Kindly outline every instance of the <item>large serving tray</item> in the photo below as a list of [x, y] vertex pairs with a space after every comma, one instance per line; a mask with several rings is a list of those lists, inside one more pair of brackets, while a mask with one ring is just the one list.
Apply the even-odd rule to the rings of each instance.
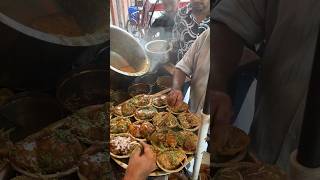
[[[75, 166], [63, 172], [58, 172], [54, 174], [47, 174], [45, 175], [36, 173], [32, 173], [22, 169], [14, 164], [15, 163], [10, 162], [11, 165], [14, 170], [20, 173], [29, 177], [44, 179], [58, 178], [69, 175], [76, 172], [78, 169], [77, 164], [73, 165]], [[29, 136], [25, 138], [21, 141], [19, 142], [22, 142], [35, 139], [44, 135], [45, 132], [51, 131], [57, 129], [61, 127], [69, 120], [68, 118], [64, 118], [44, 128], [36, 133]], [[85, 112], [89, 112], [98, 109], [96, 108], [100, 108], [104, 105], [92, 105], [94, 106], [90, 106], [80, 109]]]
[[[111, 160], [112, 158], [116, 164], [117, 164], [121, 167], [125, 169], [127, 169], [128, 165], [128, 160], [130, 159], [119, 159], [111, 156]], [[160, 169], [160, 168], [150, 174], [149, 176], [162, 176], [172, 174], [164, 171]], [[190, 154], [192, 155], [188, 155], [187, 162], [180, 168], [182, 169], [188, 165], [194, 158], [194, 154]], [[149, 96], [158, 96], [166, 94], [170, 91], [170, 89], [166, 89], [156, 93]], [[119, 105], [123, 104], [129, 101], [129, 100], [126, 101], [120, 104]]]

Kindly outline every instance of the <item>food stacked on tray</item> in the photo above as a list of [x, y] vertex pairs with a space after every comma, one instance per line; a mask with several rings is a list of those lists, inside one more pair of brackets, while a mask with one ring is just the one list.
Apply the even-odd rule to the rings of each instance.
[[214, 180], [272, 180], [286, 180], [286, 175], [279, 167], [262, 163], [257, 160], [252, 154], [247, 151], [247, 148], [250, 142], [249, 136], [244, 132], [238, 128], [229, 125], [224, 133], [227, 135], [225, 144], [221, 146], [217, 141], [217, 139], [213, 139], [213, 145], [214, 149], [213, 156], [212, 165], [214, 169]]
[[227, 136], [226, 143], [222, 146], [218, 143], [214, 137], [213, 142], [213, 148], [214, 146], [213, 158], [212, 162], [214, 167], [223, 167], [227, 166], [231, 163], [242, 161], [247, 155], [247, 148], [250, 142], [250, 139], [248, 135], [240, 129], [232, 126], [228, 126], [225, 133]]
[[78, 175], [80, 178], [80, 180], [109, 180], [111, 179], [109, 170], [111, 169], [109, 161], [109, 152], [107, 152], [106, 144], [104, 143], [100, 143], [98, 144], [92, 145], [89, 149], [85, 151], [80, 159], [79, 167], [78, 171]]
[[61, 177], [74, 173], [78, 171], [79, 178], [85, 180], [107, 180], [110, 169], [108, 162], [109, 160], [109, 155], [107, 142], [107, 136], [109, 127], [108, 118], [108, 111], [109, 109], [108, 104], [104, 105], [89, 106], [78, 111], [72, 115], [44, 129], [37, 133], [26, 138], [22, 141], [15, 143], [11, 149], [8, 158], [13, 168], [20, 173], [30, 178], [41, 179], [49, 179]]
[[195, 154], [198, 139], [197, 132], [202, 120], [196, 115], [188, 111], [188, 105], [184, 103], [176, 107], [170, 107], [167, 103], [167, 95], [138, 95], [125, 102], [111, 108], [112, 118], [110, 121], [110, 149], [112, 158], [121, 166], [126, 168], [130, 156], [133, 150], [142, 145], [138, 142], [142, 141], [152, 145], [153, 149], [157, 155], [157, 164], [159, 169], [155, 172], [150, 175], [152, 176], [162, 175], [179, 171], [183, 169], [193, 157], [194, 152]]

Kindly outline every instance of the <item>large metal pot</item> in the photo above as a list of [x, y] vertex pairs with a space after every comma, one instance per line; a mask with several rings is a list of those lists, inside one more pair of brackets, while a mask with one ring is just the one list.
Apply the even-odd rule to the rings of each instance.
[[60, 103], [69, 111], [74, 112], [84, 107], [92, 105], [101, 104], [105, 103], [107, 101], [107, 97], [106, 93], [108, 84], [107, 77], [107, 70], [104, 65], [103, 67], [97, 66], [90, 66], [92, 65], [74, 70], [65, 75], [65, 76], [59, 84], [57, 88], [57, 98]]
[[[109, 37], [108, 32], [109, 27], [108, 20], [108, 3], [104, 0], [67, 0], [30, 0], [26, 1], [14, 0], [0, 0], [0, 55], [1, 59], [0, 64], [0, 86], [15, 89], [44, 90], [54, 89], [58, 79], [71, 68], [72, 62], [78, 58], [81, 53], [89, 47], [96, 46], [108, 41]], [[72, 26], [71, 24], [77, 24]]]
[[165, 40], [153, 40], [155, 41], [151, 41], [146, 44], [145, 45], [145, 50], [147, 54], [147, 56], [150, 60], [151, 62], [151, 66], [150, 71], [154, 72], [162, 65], [168, 62], [169, 60], [169, 53], [172, 49], [172, 44]]
[[150, 65], [149, 61], [145, 53], [144, 49], [134, 37], [130, 34], [124, 30], [120, 28], [115, 26], [110, 26], [110, 42], [111, 46], [110, 57], [110, 66], [111, 70], [123, 76], [129, 76], [133, 77], [140, 76], [148, 72]]

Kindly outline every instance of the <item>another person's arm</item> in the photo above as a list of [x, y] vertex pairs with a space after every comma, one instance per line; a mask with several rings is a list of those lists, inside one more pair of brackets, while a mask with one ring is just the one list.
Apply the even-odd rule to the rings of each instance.
[[210, 66], [210, 78], [209, 76], [210, 85], [211, 99], [212, 103], [211, 107], [212, 111], [211, 113], [214, 117], [214, 123], [220, 124], [223, 123], [229, 123], [232, 116], [232, 108], [231, 99], [228, 93], [228, 88], [230, 80], [232, 76], [236, 70], [240, 61], [242, 55], [244, 44], [243, 40], [238, 35], [225, 25], [221, 23], [214, 23], [213, 31], [210, 48], [212, 48], [213, 52], [210, 57], [211, 61]]
[[169, 105], [174, 106], [176, 106], [183, 102], [183, 96], [182, 89], [187, 75], [188, 77], [192, 76], [195, 66], [197, 59], [196, 55], [199, 51], [201, 44], [203, 44], [208, 33], [210, 33], [210, 29], [200, 35], [195, 41], [190, 48], [186, 53], [182, 59], [177, 63], [176, 68], [174, 72], [172, 88], [170, 93], [169, 94]]
[[186, 76], [185, 72], [184, 72], [178, 68], [176, 68], [174, 72], [172, 88], [169, 94], [169, 103], [171, 106], [175, 106], [180, 104], [182, 102], [184, 97], [183, 96], [182, 90], [186, 77]]
[[151, 146], [145, 143], [141, 142], [143, 146], [143, 152], [141, 152], [141, 148], [139, 148], [135, 149], [130, 158], [128, 166], [123, 180], [146, 180], [150, 173], [152, 173], [157, 168], [156, 161], [156, 156], [152, 149], [151, 150]]
[[[216, 23], [212, 26], [213, 33], [211, 37], [211, 47], [212, 51], [210, 67], [210, 74], [207, 91], [209, 95], [211, 104], [210, 107], [211, 108], [210, 113], [214, 124], [212, 130], [211, 135], [213, 135], [215, 139], [219, 141], [218, 146], [222, 147], [228, 135], [225, 132], [226, 125], [229, 124], [232, 116], [232, 108], [231, 99], [228, 93], [228, 88], [231, 78], [235, 71], [240, 61], [243, 51], [244, 43], [253, 44], [260, 42], [264, 39], [264, 18], [266, 6], [266, 0], [223, 0], [213, 9], [213, 19]], [[215, 148], [210, 151], [214, 152]]]
[[225, 114], [231, 114], [226, 112], [229, 107], [226, 107], [230, 98], [228, 94], [227, 94], [230, 81], [240, 61], [244, 46], [244, 41], [248, 44], [253, 45], [263, 40], [265, 31], [264, 27], [265, 19], [266, 0], [223, 0], [212, 11], [212, 17], [215, 23], [212, 29], [211, 49], [212, 49], [210, 72], [210, 85], [209, 89], [212, 97], [211, 113], [214, 117], [215, 123], [226, 123], [230, 120], [231, 116]]

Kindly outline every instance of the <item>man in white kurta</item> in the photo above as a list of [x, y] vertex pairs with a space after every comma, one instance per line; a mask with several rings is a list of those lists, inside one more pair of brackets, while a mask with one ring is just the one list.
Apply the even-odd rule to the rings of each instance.
[[[319, 28], [320, 20], [320, 1], [314, 0], [222, 0], [214, 10], [213, 20], [227, 26], [230, 30], [238, 35], [244, 41], [249, 44], [256, 44], [266, 39], [266, 47], [263, 57], [261, 61], [262, 65], [260, 76], [258, 79], [256, 110], [250, 134], [252, 139], [251, 149], [256, 152], [259, 158], [264, 161], [271, 163], [277, 163], [284, 168], [288, 167], [289, 154], [296, 148], [299, 141], [300, 131], [302, 121], [307, 90]], [[226, 67], [227, 64], [222, 65], [227, 59], [220, 59], [213, 57], [212, 61], [215, 68]], [[216, 73], [216, 69], [212, 69], [215, 73], [216, 79], [226, 77], [223, 73], [217, 78]], [[226, 38], [222, 37], [221, 43]], [[218, 48], [220, 42], [216, 42]], [[218, 31], [214, 25], [214, 29]]]
[[[172, 91], [170, 92], [169, 99], [177, 99], [174, 104], [178, 104], [182, 102], [183, 99], [181, 90], [186, 76], [191, 78], [190, 92], [189, 109], [192, 112], [200, 114], [202, 110], [204, 102], [209, 74], [210, 68], [210, 29], [205, 30], [196, 40], [191, 47], [180, 61], [176, 64], [176, 68], [174, 77], [174, 81]], [[180, 73], [182, 76], [178, 77]]]

